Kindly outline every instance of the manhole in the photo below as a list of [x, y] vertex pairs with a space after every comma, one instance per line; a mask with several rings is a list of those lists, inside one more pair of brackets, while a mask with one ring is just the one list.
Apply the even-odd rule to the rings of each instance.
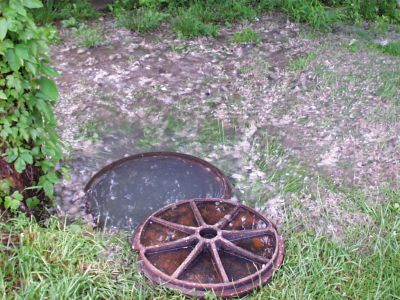
[[264, 284], [272, 277], [273, 273], [283, 263], [284, 249], [283, 239], [278, 234], [274, 225], [255, 210], [241, 204], [219, 199], [195, 199], [183, 201], [167, 206], [152, 214], [137, 230], [133, 239], [133, 249], [139, 253], [138, 263], [140, 270], [154, 283], [177, 289], [190, 296], [203, 297], [205, 292], [212, 290], [220, 297], [241, 296]]
[[85, 188], [89, 212], [93, 214], [100, 228], [104, 226], [131, 230], [146, 219], [152, 212], [166, 205], [183, 199], [215, 197], [229, 199], [231, 195], [231, 189], [227, 180], [221, 171], [204, 160], [185, 154], [166, 152], [151, 152], [128, 157], [115, 162], [105, 167], [92, 178]]

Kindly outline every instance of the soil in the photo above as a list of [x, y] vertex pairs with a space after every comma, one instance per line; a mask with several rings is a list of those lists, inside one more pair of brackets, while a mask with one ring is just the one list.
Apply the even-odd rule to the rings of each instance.
[[[256, 207], [280, 226], [289, 220], [297, 220], [302, 227], [311, 228], [318, 232], [340, 238], [347, 229], [354, 224], [365, 225], [371, 222], [344, 190], [349, 188], [363, 193], [371, 201], [386, 201], [376, 196], [383, 187], [398, 188], [400, 181], [400, 90], [400, 67], [399, 58], [382, 54], [366, 44], [352, 31], [342, 30], [333, 33], [317, 34], [303, 26], [291, 22], [283, 15], [272, 13], [250, 23], [246, 22], [222, 29], [220, 37], [180, 40], [165, 24], [160, 30], [147, 34], [141, 34], [117, 27], [112, 19], [105, 17], [92, 24], [104, 28], [104, 45], [89, 49], [76, 47], [74, 33], [69, 29], [60, 29], [63, 40], [52, 47], [52, 61], [61, 75], [57, 80], [61, 96], [56, 111], [59, 121], [59, 133], [71, 150], [68, 162], [71, 168], [71, 180], [62, 182], [57, 191], [60, 215], [82, 216], [89, 222], [93, 222], [85, 212], [85, 204], [82, 200], [84, 185], [96, 171], [110, 162], [125, 156], [146, 151], [171, 150], [196, 155], [209, 161], [225, 171], [235, 185], [236, 198]], [[233, 44], [231, 35], [245, 27], [250, 27], [261, 35], [261, 44]]]

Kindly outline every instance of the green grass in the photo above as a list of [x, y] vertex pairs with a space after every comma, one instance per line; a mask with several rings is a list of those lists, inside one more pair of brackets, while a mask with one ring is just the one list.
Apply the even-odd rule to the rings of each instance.
[[198, 138], [200, 143], [206, 145], [220, 144], [224, 144], [227, 142], [225, 134], [225, 131], [223, 122], [219, 120], [215, 120], [213, 121], [205, 122], [200, 130], [199, 129]]
[[293, 71], [304, 71], [309, 65], [317, 56], [315, 53], [310, 53], [306, 55], [305, 56], [294, 59], [289, 62], [289, 69]]
[[219, 31], [219, 27], [211, 23], [205, 23], [188, 13], [183, 13], [175, 18], [172, 22], [172, 29], [177, 33], [179, 37], [191, 38], [199, 36], [203, 36], [216, 37]]
[[167, 16], [167, 14], [151, 9], [141, 8], [135, 11], [128, 11], [124, 10], [116, 15], [116, 20], [117, 26], [126, 28], [134, 31], [143, 32], [147, 32], [155, 29], [159, 27], [161, 23]]
[[74, 28], [73, 30], [77, 38], [76, 44], [81, 47], [90, 48], [99, 47], [97, 46], [104, 45], [106, 42], [104, 32], [102, 27], [98, 25], [90, 25], [90, 26], [83, 24], [81, 24], [78, 28]]
[[46, 227], [41, 227], [34, 221], [21, 216], [0, 224], [0, 293], [3, 299], [153, 299], [160, 295], [170, 298], [181, 299], [181, 295], [175, 295], [168, 291], [158, 288], [149, 287], [135, 267], [135, 255], [131, 250], [129, 243], [129, 236], [122, 234], [107, 237], [103, 233], [95, 232], [78, 224], [66, 226], [55, 219], [50, 219]]
[[97, 18], [101, 15], [94, 9], [89, 0], [49, 0], [45, 1], [42, 1], [44, 5], [41, 9], [35, 9], [34, 13], [34, 17], [35, 21], [41, 24], [52, 22], [57, 20], [61, 20], [68, 19], [72, 17], [78, 20], [85, 20]]
[[400, 58], [400, 42], [396, 41], [395, 42], [391, 42], [383, 46], [378, 46], [378, 49], [382, 52], [386, 54], [392, 55], [395, 56], [399, 56]]
[[261, 40], [261, 39], [258, 33], [249, 28], [246, 28], [239, 32], [237, 32], [233, 35], [232, 40], [235, 43], [241, 44], [244, 43], [253, 43], [257, 45], [260, 44]]
[[[94, 232], [90, 229], [78, 224], [66, 225], [53, 218], [48, 221], [46, 227], [39, 226], [36, 222], [22, 216], [0, 223], [0, 295], [7, 299], [184, 299], [180, 294], [163, 288], [150, 286], [148, 282], [138, 271], [135, 265], [136, 257], [130, 248], [128, 234], [120, 234], [111, 236], [100, 232]], [[348, 243], [339, 243], [304, 229], [299, 230], [297, 220], [288, 218], [281, 233], [285, 238], [285, 260], [283, 266], [277, 272], [269, 284], [242, 299], [396, 299], [400, 294], [399, 276], [400, 244], [399, 232], [400, 228], [400, 191], [387, 190], [387, 201], [375, 207], [364, 204], [365, 210], [374, 219], [374, 225], [366, 228], [355, 225], [348, 231]], [[210, 292], [207, 299], [215, 299]]]
[[153, 126], [149, 125], [144, 127], [142, 137], [137, 141], [138, 146], [145, 150], [151, 150], [160, 140], [160, 139], [157, 134], [157, 126]]

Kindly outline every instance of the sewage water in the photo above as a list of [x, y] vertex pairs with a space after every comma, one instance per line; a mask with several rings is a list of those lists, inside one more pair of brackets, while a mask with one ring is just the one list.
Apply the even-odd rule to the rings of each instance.
[[142, 156], [135, 156], [116, 162], [105, 168], [92, 178], [86, 189], [86, 198], [90, 211], [94, 216], [99, 226], [132, 230], [141, 223], [154, 211], [166, 205], [183, 199], [202, 198], [228, 198], [232, 192], [222, 172], [206, 162], [190, 156], [170, 153], [168, 154], [149, 154]]

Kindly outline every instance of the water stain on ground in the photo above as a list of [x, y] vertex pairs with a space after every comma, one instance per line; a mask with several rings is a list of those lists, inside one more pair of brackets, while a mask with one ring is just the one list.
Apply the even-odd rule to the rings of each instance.
[[[326, 232], [341, 232], [356, 219], [361, 223], [367, 222], [360, 212], [351, 212], [340, 205], [347, 200], [341, 192], [316, 184], [320, 177], [327, 177], [337, 185], [350, 185], [367, 193], [386, 185], [398, 186], [400, 173], [399, 123], [399, 107], [395, 99], [400, 96], [395, 84], [399, 80], [400, 66], [398, 58], [383, 55], [366, 47], [357, 52], [349, 51], [347, 46], [354, 37], [348, 33], [329, 33], [323, 36], [311, 36], [305, 28], [290, 22], [283, 15], [272, 14], [250, 23], [237, 24], [230, 28], [223, 28], [219, 39], [201, 38], [190, 40], [179, 40], [166, 26], [154, 33], [143, 35], [115, 27], [115, 22], [107, 17], [97, 23], [104, 28], [106, 45], [91, 49], [81, 49], [74, 44], [74, 34], [68, 29], [61, 29], [64, 40], [51, 48], [53, 61], [62, 76], [57, 80], [60, 90], [60, 101], [56, 109], [60, 134], [73, 150], [71, 159], [72, 181], [63, 183], [58, 190], [60, 210], [76, 216], [82, 211], [81, 192], [84, 185], [96, 171], [108, 163], [124, 156], [150, 150], [174, 150], [203, 157], [217, 165], [229, 175], [235, 185], [237, 199], [249, 201], [263, 211], [269, 208], [277, 214], [269, 216], [280, 225], [284, 219], [284, 207], [292, 209], [294, 213], [305, 213], [304, 225]], [[262, 42], [259, 46], [233, 44], [230, 40], [233, 33], [245, 27], [251, 27], [260, 34]], [[285, 150], [281, 153], [270, 147], [278, 143]], [[304, 63], [300, 60], [308, 56], [312, 57]], [[307, 170], [300, 172], [295, 165]], [[330, 208], [328, 216], [323, 212]]]

